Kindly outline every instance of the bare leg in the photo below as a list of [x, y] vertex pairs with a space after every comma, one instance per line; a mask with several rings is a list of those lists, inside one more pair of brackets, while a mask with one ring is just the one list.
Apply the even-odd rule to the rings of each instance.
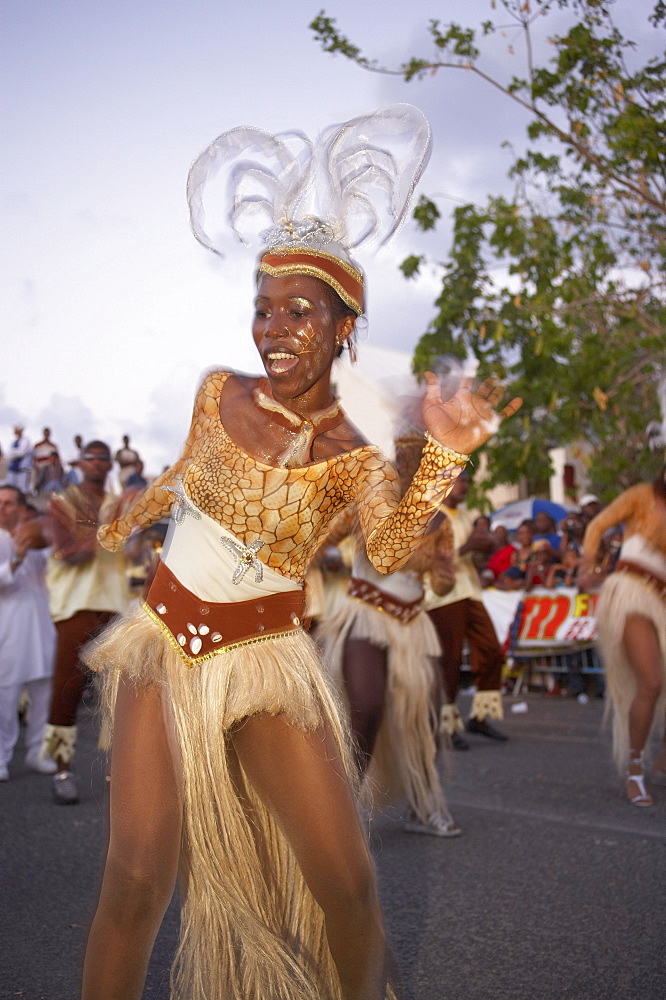
[[627, 794], [631, 802], [638, 805], [652, 805], [651, 797], [645, 792], [643, 752], [653, 721], [655, 708], [662, 688], [662, 664], [658, 637], [654, 625], [648, 618], [635, 614], [627, 615], [623, 635], [623, 644], [636, 681], [636, 692], [629, 710], [629, 731], [630, 757], [627, 774]]
[[164, 721], [161, 694], [156, 687], [132, 687], [121, 683], [117, 699], [111, 771], [110, 804], [110, 841], [98, 907], [90, 932], [83, 972], [83, 1000], [140, 1000], [153, 943], [174, 889], [178, 869], [182, 816], [182, 804]]
[[360, 773], [364, 774], [371, 760], [378, 731], [383, 717], [387, 682], [387, 651], [360, 639], [350, 639], [345, 643], [343, 663], [343, 674], [346, 692], [350, 707], [351, 725], [354, 738], [356, 757]]
[[233, 744], [246, 777], [272, 812], [292, 847], [308, 887], [323, 911], [328, 942], [338, 973], [345, 1000], [383, 1000], [385, 988], [385, 942], [375, 884], [374, 871], [357, 815], [351, 790], [342, 768], [334, 741], [325, 728], [307, 733], [292, 726], [284, 716], [257, 715], [248, 719], [234, 731]]
[[652, 725], [656, 704], [661, 692], [662, 682], [662, 664], [658, 637], [653, 623], [648, 619], [639, 615], [633, 614], [627, 617], [623, 635], [623, 644], [636, 680], [636, 693], [629, 712], [629, 736], [631, 748], [639, 753], [643, 750]]

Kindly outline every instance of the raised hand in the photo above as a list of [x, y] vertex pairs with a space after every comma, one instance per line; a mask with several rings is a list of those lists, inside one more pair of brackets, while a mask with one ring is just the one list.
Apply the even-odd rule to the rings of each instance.
[[422, 407], [423, 418], [427, 431], [440, 443], [460, 453], [469, 454], [491, 437], [498, 430], [501, 421], [515, 414], [522, 404], [522, 398], [516, 397], [498, 412], [496, 408], [505, 393], [503, 387], [493, 378], [487, 379], [474, 389], [473, 378], [464, 378], [455, 395], [446, 401], [442, 400], [439, 378], [432, 372], [425, 372], [427, 388]]

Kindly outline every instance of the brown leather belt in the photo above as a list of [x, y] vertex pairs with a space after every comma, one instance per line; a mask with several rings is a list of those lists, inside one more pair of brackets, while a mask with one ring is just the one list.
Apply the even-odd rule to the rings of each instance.
[[190, 667], [219, 653], [243, 645], [301, 630], [305, 612], [305, 595], [302, 589], [267, 595], [247, 601], [227, 603], [206, 602], [185, 588], [164, 563], [160, 561], [143, 606], [152, 619], [166, 631], [167, 637], [176, 650]]
[[663, 579], [653, 574], [644, 567], [628, 560], [620, 559], [616, 565], [615, 572], [624, 572], [639, 577], [647, 583], [646, 590], [649, 592], [654, 592], [664, 600], [666, 601], [666, 580]]
[[352, 577], [348, 589], [349, 595], [368, 604], [389, 615], [403, 624], [408, 624], [419, 614], [422, 608], [422, 599], [411, 602], [405, 602], [385, 592], [367, 581]]

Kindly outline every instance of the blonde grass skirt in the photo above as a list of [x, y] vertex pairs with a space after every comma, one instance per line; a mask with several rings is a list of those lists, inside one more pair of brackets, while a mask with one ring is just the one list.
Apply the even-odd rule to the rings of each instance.
[[327, 943], [322, 912], [307, 888], [290, 847], [263, 803], [243, 780], [235, 755], [229, 752], [227, 737], [231, 727], [254, 713], [285, 714], [296, 727], [309, 731], [327, 723], [351, 780], [354, 773], [338, 706], [325, 678], [317, 648], [303, 631], [225, 652], [190, 669], [164, 638], [161, 631], [139, 605], [87, 648], [86, 661], [93, 670], [102, 672], [106, 717], [111, 720], [120, 678], [139, 684], [160, 684], [164, 689], [165, 717], [171, 718], [184, 799], [183, 852], [186, 872], [181, 919], [181, 939], [172, 975], [172, 1000], [341, 1000], [337, 973]]
[[664, 722], [664, 711], [666, 707], [666, 603], [656, 594], [647, 590], [644, 581], [626, 572], [618, 572], [611, 575], [602, 586], [596, 613], [599, 642], [603, 658], [610, 701], [606, 709], [612, 716], [613, 757], [621, 776], [625, 775], [629, 753], [629, 733], [628, 724], [629, 710], [636, 691], [635, 676], [624, 651], [623, 636], [626, 617], [631, 614], [638, 614], [651, 620], [655, 626], [661, 651], [664, 688], [655, 712], [654, 729], [662, 729]]
[[433, 696], [435, 680], [433, 658], [440, 656], [440, 645], [435, 629], [426, 613], [420, 613], [409, 624], [401, 624], [390, 615], [346, 594], [334, 614], [317, 628], [316, 637], [324, 652], [324, 662], [338, 690], [344, 699], [343, 660], [345, 642], [349, 639], [364, 640], [387, 651], [387, 693], [385, 709], [367, 779], [376, 806], [405, 795], [413, 810], [423, 822], [434, 816], [450, 819], [437, 768], [437, 748], [434, 734], [438, 724]]

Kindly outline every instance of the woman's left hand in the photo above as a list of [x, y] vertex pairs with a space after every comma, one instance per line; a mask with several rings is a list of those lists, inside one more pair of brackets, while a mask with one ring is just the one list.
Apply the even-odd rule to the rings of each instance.
[[487, 379], [475, 389], [472, 378], [463, 379], [458, 390], [452, 398], [442, 401], [439, 378], [433, 372], [425, 372], [427, 388], [422, 407], [423, 416], [427, 432], [441, 444], [463, 454], [470, 454], [495, 433], [503, 420], [513, 415], [522, 406], [522, 398], [516, 397], [499, 412], [494, 409], [504, 396], [504, 389], [492, 378]]

